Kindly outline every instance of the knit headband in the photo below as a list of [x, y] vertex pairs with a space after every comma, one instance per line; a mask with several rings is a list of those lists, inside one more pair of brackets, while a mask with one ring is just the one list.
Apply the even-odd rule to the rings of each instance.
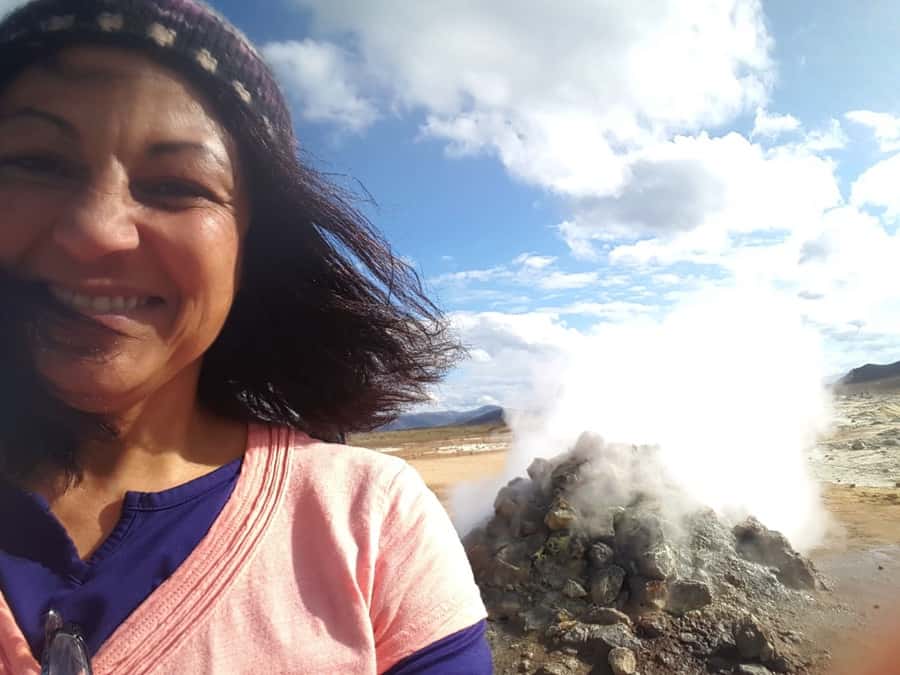
[[0, 71], [9, 63], [20, 63], [31, 53], [36, 60], [43, 53], [66, 45], [86, 42], [138, 48], [155, 55], [167, 65], [208, 89], [213, 88], [225, 105], [243, 106], [269, 139], [293, 144], [293, 135], [288, 108], [271, 71], [247, 38], [221, 15], [197, 0], [34, 0], [13, 12], [0, 23]]

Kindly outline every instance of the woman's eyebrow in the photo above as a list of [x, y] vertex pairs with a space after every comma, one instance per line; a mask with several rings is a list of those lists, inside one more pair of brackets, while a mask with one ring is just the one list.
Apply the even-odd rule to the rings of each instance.
[[147, 151], [147, 155], [151, 157], [156, 157], [173, 154], [178, 154], [187, 152], [201, 155], [211, 160], [224, 169], [230, 169], [230, 160], [214, 147], [206, 143], [193, 141], [165, 141], [152, 144]]
[[55, 114], [32, 107], [26, 106], [8, 112], [0, 113], [0, 125], [12, 123], [24, 119], [36, 119], [51, 124], [56, 127], [67, 136], [74, 138], [78, 138], [78, 132], [75, 126], [63, 118]]

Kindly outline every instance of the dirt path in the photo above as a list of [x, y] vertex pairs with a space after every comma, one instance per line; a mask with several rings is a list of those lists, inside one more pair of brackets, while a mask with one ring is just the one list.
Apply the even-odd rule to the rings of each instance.
[[889, 545], [900, 545], [900, 488], [875, 488], [865, 487], [851, 488], [844, 486], [831, 484], [826, 486], [823, 496], [824, 505], [834, 519], [821, 552], [837, 553], [851, 549]]
[[506, 457], [506, 452], [502, 451], [484, 452], [470, 455], [432, 456], [408, 459], [409, 463], [418, 470], [424, 481], [435, 493], [446, 507], [449, 493], [453, 486], [463, 482], [479, 480], [500, 473], [503, 469]]

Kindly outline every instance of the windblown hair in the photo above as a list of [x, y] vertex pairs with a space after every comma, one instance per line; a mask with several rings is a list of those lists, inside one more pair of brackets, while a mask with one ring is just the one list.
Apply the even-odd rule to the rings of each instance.
[[[235, 137], [252, 204], [239, 290], [222, 332], [203, 358], [198, 395], [203, 406], [232, 419], [286, 425], [326, 440], [340, 439], [348, 432], [372, 429], [393, 419], [405, 407], [427, 399], [427, 388], [438, 381], [463, 353], [439, 308], [427, 297], [414, 270], [398, 256], [353, 203], [353, 196], [298, 160], [295, 147], [278, 147], [271, 138], [293, 138], [292, 133], [263, 134], [242, 109], [226, 104], [225, 93], [209, 86], [203, 89], [225, 126]], [[0, 275], [0, 479], [21, 481], [48, 467], [64, 470], [72, 479], [78, 477], [78, 448], [87, 440], [114, 436], [115, 430], [101, 417], [74, 410], [56, 399], [35, 371], [26, 340], [45, 313], [40, 308], [47, 300], [40, 292], [6, 275]], [[0, 74], [0, 93], [13, 77], [5, 66]]]

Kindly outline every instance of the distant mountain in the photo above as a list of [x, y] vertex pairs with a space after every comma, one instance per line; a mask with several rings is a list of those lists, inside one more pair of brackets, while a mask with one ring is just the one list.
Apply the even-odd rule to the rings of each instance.
[[835, 386], [837, 390], [860, 391], [868, 389], [881, 390], [900, 388], [900, 361], [885, 365], [869, 364], [853, 369], [839, 379]]
[[487, 406], [491, 409], [481, 414], [466, 420], [463, 424], [467, 426], [501, 423], [505, 422], [505, 412], [503, 408], [494, 406]]
[[412, 413], [402, 415], [393, 421], [379, 428], [380, 431], [393, 431], [411, 429], [484, 424], [503, 421], [503, 407], [489, 405], [467, 411], [448, 411]]

